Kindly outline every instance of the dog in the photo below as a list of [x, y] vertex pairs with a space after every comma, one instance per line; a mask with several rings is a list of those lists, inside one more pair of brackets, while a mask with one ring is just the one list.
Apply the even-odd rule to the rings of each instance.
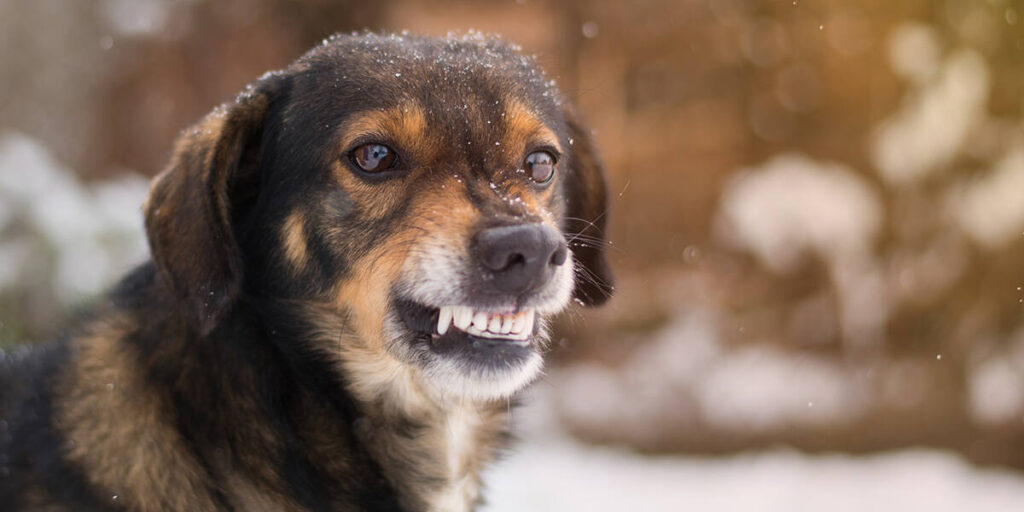
[[143, 210], [151, 258], [124, 278], [79, 329], [59, 340], [3, 357], [0, 372], [0, 504], [4, 510], [247, 511], [452, 511], [471, 510], [482, 502], [481, 471], [508, 443], [507, 413], [512, 397], [540, 375], [549, 319], [572, 302], [598, 306], [612, 295], [612, 279], [605, 256], [606, 182], [592, 138], [557, 88], [520, 49], [496, 37], [473, 34], [441, 38], [365, 33], [331, 37], [283, 70], [266, 74], [178, 137], [168, 167], [154, 179]]

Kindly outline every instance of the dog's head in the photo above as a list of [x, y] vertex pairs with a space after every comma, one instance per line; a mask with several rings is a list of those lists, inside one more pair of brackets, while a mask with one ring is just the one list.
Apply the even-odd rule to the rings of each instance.
[[219, 108], [180, 138], [169, 168], [155, 180], [144, 214], [154, 262], [202, 334], [212, 331], [242, 296], [303, 305], [314, 323], [339, 332], [318, 337], [321, 351], [338, 354], [342, 364], [376, 368], [384, 374], [411, 372], [440, 389], [482, 399], [507, 396], [535, 378], [540, 370], [546, 319], [562, 310], [572, 299], [593, 306], [609, 298], [611, 280], [604, 254], [606, 195], [603, 172], [588, 132], [532, 60], [500, 40], [473, 36], [447, 39], [365, 35], [336, 37], [310, 52], [286, 70], [262, 77], [228, 105]]

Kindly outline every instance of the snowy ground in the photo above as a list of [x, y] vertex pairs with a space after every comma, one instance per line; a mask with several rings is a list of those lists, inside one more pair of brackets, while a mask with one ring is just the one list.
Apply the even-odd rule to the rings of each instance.
[[620, 450], [584, 446], [558, 433], [551, 423], [535, 418], [545, 414], [543, 401], [515, 414], [524, 424], [518, 431], [522, 439], [511, 456], [491, 469], [487, 479], [487, 512], [599, 511], [686, 511], [843, 512], [927, 510], [931, 512], [985, 512], [1018, 511], [1024, 509], [1024, 475], [1004, 471], [974, 468], [955, 455], [937, 451], [911, 450], [871, 456], [810, 456], [791, 451], [776, 451], [719, 458], [669, 457], [646, 457]]

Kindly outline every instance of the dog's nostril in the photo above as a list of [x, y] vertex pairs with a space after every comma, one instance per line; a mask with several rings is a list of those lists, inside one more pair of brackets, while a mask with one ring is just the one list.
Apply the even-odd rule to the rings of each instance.
[[522, 265], [526, 263], [526, 258], [523, 254], [517, 253], [513, 253], [509, 258], [507, 263], [504, 268], [508, 268], [512, 267], [516, 265]]
[[495, 271], [502, 271], [509, 268], [526, 263], [526, 258], [522, 253], [506, 251], [499, 248], [484, 248], [483, 253], [480, 260], [487, 269]]
[[567, 246], [563, 243], [558, 246], [551, 256], [550, 260], [550, 264], [557, 266], [563, 265], [566, 261], [567, 257]]

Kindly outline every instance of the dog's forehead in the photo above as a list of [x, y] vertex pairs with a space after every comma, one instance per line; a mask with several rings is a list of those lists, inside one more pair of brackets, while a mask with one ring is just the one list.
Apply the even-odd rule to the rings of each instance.
[[532, 57], [522, 54], [518, 48], [499, 39], [474, 35], [439, 39], [397, 35], [387, 36], [367, 34], [358, 36], [343, 36], [331, 39], [299, 60], [296, 65], [300, 70], [299, 98], [316, 102], [322, 111], [336, 116], [375, 109], [382, 110], [409, 104], [419, 105], [431, 123], [457, 129], [461, 122], [467, 120], [486, 123], [494, 113], [515, 105], [518, 110], [528, 112], [546, 124], [558, 126], [561, 120], [559, 96]]

